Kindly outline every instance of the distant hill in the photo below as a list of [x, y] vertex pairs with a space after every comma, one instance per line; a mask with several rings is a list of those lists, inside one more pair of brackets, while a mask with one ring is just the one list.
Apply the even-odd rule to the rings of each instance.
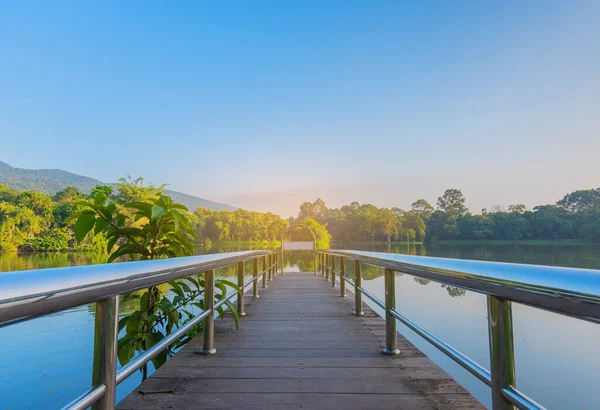
[[[57, 169], [42, 169], [38, 170], [15, 168], [4, 162], [0, 161], [0, 184], [5, 184], [14, 189], [21, 190], [31, 190], [46, 193], [52, 195], [61, 190], [69, 186], [74, 186], [84, 193], [89, 193], [94, 186], [107, 184], [99, 180]], [[167, 194], [171, 196], [174, 201], [184, 204], [188, 209], [193, 210], [199, 207], [203, 207], [215, 210], [234, 210], [238, 208], [227, 204], [215, 202], [202, 198], [175, 191], [167, 190]]]

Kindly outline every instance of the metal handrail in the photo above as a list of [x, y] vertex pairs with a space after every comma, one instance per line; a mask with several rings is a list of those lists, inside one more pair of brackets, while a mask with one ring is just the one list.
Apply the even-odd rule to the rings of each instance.
[[[513, 405], [521, 409], [544, 409], [544, 407], [516, 389], [511, 302], [516, 302], [596, 323], [600, 322], [600, 271], [594, 270], [452, 259], [357, 251], [327, 251], [319, 253], [319, 264], [322, 275], [327, 277], [330, 272], [333, 287], [336, 273], [340, 276], [340, 283], [348, 283], [354, 287], [355, 301], [355, 314], [362, 315], [362, 300], [360, 295], [363, 294], [384, 310], [386, 322], [386, 347], [383, 353], [392, 354], [400, 353], [397, 347], [396, 320], [400, 321], [491, 388], [493, 409], [510, 409]], [[459, 351], [399, 312], [395, 306], [394, 272], [400, 272], [488, 295], [488, 320], [490, 343], [490, 358], [491, 372], [486, 369]], [[385, 269], [385, 303], [361, 286], [361, 263]], [[355, 264], [354, 283], [344, 275], [344, 260], [353, 260]], [[340, 271], [335, 271], [335, 257], [339, 258]]]
[[[263, 278], [263, 287], [267, 287], [266, 280], [271, 280], [276, 274], [280, 261], [278, 252], [261, 250], [134, 262], [9, 272], [0, 274], [0, 327], [13, 324], [85, 304], [96, 302], [94, 361], [92, 378], [93, 386], [62, 409], [81, 410], [91, 406], [95, 409], [103, 410], [114, 409], [116, 386], [134, 373], [201, 322], [204, 321], [204, 347], [200, 353], [214, 354], [214, 318], [216, 310], [237, 295], [237, 312], [244, 316], [244, 296], [246, 285], [253, 283], [253, 296], [258, 297], [258, 281]], [[205, 274], [205, 309], [190, 321], [173, 332], [151, 348], [135, 358], [125, 366], [117, 371], [116, 366], [119, 294], [120, 295], [201, 273]], [[227, 293], [218, 302], [214, 303], [214, 270], [233, 265], [238, 266], [237, 284], [240, 290]], [[244, 284], [244, 263], [253, 259], [253, 278]], [[263, 270], [258, 272], [258, 261], [263, 258]]]

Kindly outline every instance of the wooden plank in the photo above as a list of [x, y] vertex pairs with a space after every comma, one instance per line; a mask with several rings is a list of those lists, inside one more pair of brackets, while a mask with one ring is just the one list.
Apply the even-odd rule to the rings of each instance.
[[429, 410], [439, 408], [430, 398], [421, 394], [370, 394], [366, 395], [358, 394], [321, 394], [291, 393], [269, 394], [243, 393], [187, 393], [183, 395], [169, 394], [144, 394], [131, 395], [120, 405], [119, 409], [137, 410], [172, 409], [182, 410], [201, 409], [301, 409], [364, 409]]
[[363, 379], [382, 378], [399, 380], [412, 379], [446, 380], [450, 377], [438, 367], [416, 368], [381, 367], [312, 367], [299, 365], [287, 367], [264, 367], [232, 366], [228, 367], [222, 366], [179, 366], [171, 364], [163, 366], [155, 377], [183, 377], [201, 379], [210, 379], [214, 378], [223, 379], [249, 378], [272, 379], [328, 378], [343, 379]]
[[175, 377], [151, 377], [140, 390], [143, 394], [162, 393], [183, 394], [187, 392], [206, 393], [317, 393], [325, 391], [332, 393], [377, 394], [386, 394], [393, 393], [400, 394], [413, 393], [417, 390], [423, 393], [463, 393], [451, 379], [441, 380], [423, 379], [419, 380], [403, 379], [386, 379], [378, 378], [364, 379], [316, 378], [272, 379], [254, 379], [248, 378], [228, 379], [226, 384], [222, 379], [203, 379]]
[[246, 297], [246, 316], [241, 319], [241, 330], [236, 330], [231, 316], [215, 322], [215, 337], [216, 355], [207, 357], [196, 353], [202, 346], [202, 334], [193, 340], [118, 405], [119, 409], [185, 409], [208, 408], [282, 409], [357, 408], [430, 409], [483, 408], [478, 402], [436, 365], [402, 336], [397, 335], [401, 356], [391, 357], [380, 354], [385, 341], [385, 322], [365, 305], [365, 317], [352, 316], [353, 300], [339, 297], [339, 289], [332, 289], [329, 282], [304, 271], [276, 277], [267, 289], [259, 288], [260, 298]]

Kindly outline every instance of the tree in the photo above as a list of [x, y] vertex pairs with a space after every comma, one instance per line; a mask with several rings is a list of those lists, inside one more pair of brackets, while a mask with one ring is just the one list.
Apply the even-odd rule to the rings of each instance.
[[[412, 231], [415, 240], [419, 241], [423, 241], [425, 238], [426, 228], [426, 224], [420, 213], [412, 211], [404, 213], [404, 218], [402, 222], [402, 228], [404, 231]], [[406, 238], [401, 237], [402, 240]], [[410, 232], [409, 233], [409, 239], [410, 237]]]
[[581, 212], [589, 212], [600, 208], [600, 188], [596, 188], [596, 189], [580, 190], [575, 191], [566, 195], [555, 204], [570, 212], [580, 213]]
[[[326, 249], [330, 247], [331, 236], [324, 225], [319, 224], [317, 221], [311, 218], [307, 218], [298, 222], [296, 222], [305, 225], [312, 230], [315, 235], [318, 249]], [[286, 240], [307, 241], [313, 241], [313, 235], [301, 226], [296, 228], [291, 228], [286, 234]]]
[[411, 207], [412, 211], [418, 214], [425, 220], [430, 218], [432, 213], [434, 212], [434, 208], [427, 201], [423, 199], [420, 199], [413, 203], [412, 203]]
[[324, 201], [319, 198], [314, 203], [304, 202], [300, 207], [300, 211], [297, 220], [303, 220], [306, 218], [311, 218], [322, 224], [325, 223], [328, 215], [328, 209]]
[[381, 231], [385, 236], [387, 242], [391, 242], [392, 238], [395, 237], [398, 232], [399, 228], [399, 220], [396, 214], [392, 211], [386, 208], [380, 209], [379, 222]]
[[83, 195], [77, 188], [73, 186], [69, 186], [62, 190], [57, 192], [52, 199], [56, 202], [68, 202], [77, 201], [81, 199]]
[[516, 204], [514, 205], [509, 205], [508, 210], [512, 213], [516, 213], [523, 214], [526, 210], [526, 206], [522, 204]]
[[438, 208], [446, 213], [451, 219], [455, 219], [466, 214], [468, 210], [465, 205], [466, 200], [462, 193], [459, 189], [447, 189], [442, 197], [438, 197], [437, 204]]
[[[96, 185], [95, 187], [91, 189], [91, 196], [92, 198], [96, 196], [96, 194], [101, 193], [107, 198], [110, 199], [112, 198], [114, 193], [114, 189], [112, 186], [108, 185]], [[124, 182], [124, 178], [121, 178], [120, 181]]]
[[[125, 178], [120, 178], [118, 183], [116, 185], [117, 192], [114, 196], [114, 202], [121, 205], [137, 201], [146, 201], [155, 198], [160, 194], [164, 194], [164, 185], [157, 187], [150, 185], [145, 185], [144, 180], [141, 176], [133, 180], [130, 175]], [[107, 199], [111, 199], [111, 195], [107, 195], [109, 190], [106, 188], [100, 188], [97, 185], [98, 190], [95, 195], [101, 191]]]

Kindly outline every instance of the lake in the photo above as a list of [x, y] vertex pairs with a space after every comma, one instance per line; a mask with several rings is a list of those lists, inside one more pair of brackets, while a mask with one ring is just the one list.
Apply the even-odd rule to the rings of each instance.
[[[0, 409], [59, 408], [89, 388], [91, 373], [94, 314], [93, 306], [83, 306], [78, 308], [0, 329], [2, 344], [3, 369], [0, 387]], [[600, 381], [600, 326], [516, 304], [513, 308], [517, 373], [519, 389], [550, 409], [590, 409], [599, 407], [595, 391]], [[400, 311], [484, 366], [489, 367], [485, 296], [397, 273], [397, 305]], [[451, 245], [439, 244], [409, 246], [408, 245], [362, 244], [336, 244], [334, 248], [498, 261], [600, 269], [600, 245], [575, 244], [565, 245]], [[0, 272], [15, 270], [102, 263], [107, 259], [105, 254], [66, 253], [24, 255], [0, 254]], [[483, 403], [489, 406], [489, 388], [476, 379], [404, 326], [399, 324], [400, 331]], [[383, 299], [383, 270], [363, 269], [363, 285]], [[304, 252], [286, 253], [287, 269], [312, 269], [312, 256]], [[136, 373], [118, 387], [118, 398], [122, 398], [139, 384], [142, 375]], [[215, 247], [200, 253], [213, 253], [247, 249], [245, 243]], [[352, 273], [352, 264], [347, 264], [348, 275]]]

